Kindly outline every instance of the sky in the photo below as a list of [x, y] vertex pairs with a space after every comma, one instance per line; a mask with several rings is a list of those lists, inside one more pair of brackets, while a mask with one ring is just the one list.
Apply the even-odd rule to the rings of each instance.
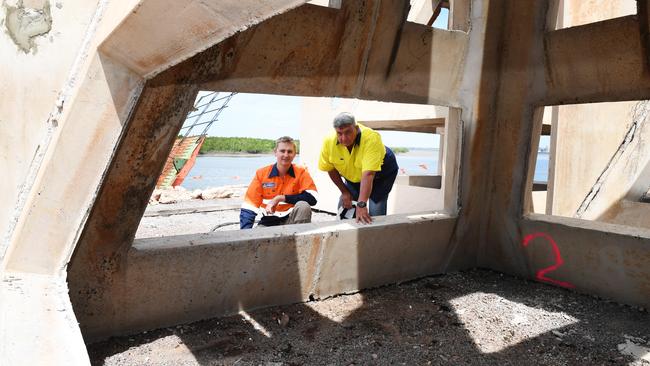
[[[220, 114], [217, 122], [212, 125], [208, 131], [208, 136], [235, 137], [248, 137], [270, 139], [275, 139], [280, 135], [287, 135], [300, 139], [300, 124], [302, 109], [302, 97], [258, 94], [237, 93], [230, 101], [226, 108]], [[413, 133], [393, 131], [378, 131], [382, 136], [383, 144], [393, 147], [406, 147], [437, 148], [439, 143], [439, 135], [420, 133]], [[198, 98], [208, 93], [201, 92]], [[221, 93], [219, 97], [227, 95], [226, 93]], [[207, 115], [211, 117], [213, 113]], [[193, 133], [198, 131], [193, 129]]]

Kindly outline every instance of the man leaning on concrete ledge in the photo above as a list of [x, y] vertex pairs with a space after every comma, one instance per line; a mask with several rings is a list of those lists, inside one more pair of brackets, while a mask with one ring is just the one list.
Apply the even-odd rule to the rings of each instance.
[[276, 140], [274, 151], [276, 163], [257, 170], [255, 175], [247, 190], [240, 212], [240, 229], [251, 229], [259, 212], [263, 215], [258, 225], [265, 226], [273, 226], [311, 222], [311, 206], [316, 205], [316, 187], [306, 168], [292, 164], [297, 152], [296, 144], [291, 137], [285, 136]]
[[[351, 209], [356, 200], [355, 214], [357, 222], [368, 223], [372, 222], [371, 216], [386, 215], [388, 196], [394, 184], [398, 171], [398, 165], [392, 150], [384, 145], [379, 133], [356, 122], [352, 114], [345, 112], [339, 114], [334, 118], [333, 125], [335, 131], [324, 140], [319, 161], [319, 169], [327, 172], [335, 185], [339, 188], [341, 195], [339, 202], [339, 208]], [[346, 179], [344, 183], [342, 177]]]

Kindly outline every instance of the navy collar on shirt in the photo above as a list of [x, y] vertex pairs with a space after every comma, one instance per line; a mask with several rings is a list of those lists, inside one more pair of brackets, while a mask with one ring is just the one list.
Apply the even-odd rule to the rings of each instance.
[[[354, 142], [354, 145], [360, 146], [361, 136], [361, 130], [358, 126], [357, 129], [358, 132]], [[339, 143], [337, 138], [336, 141], [336, 145], [340, 144]]]
[[[271, 178], [277, 176], [279, 176], [279, 172], [277, 167], [277, 163], [275, 163], [272, 168], [271, 173], [270, 171], [269, 178]], [[288, 174], [294, 178], [296, 177], [295, 174], [293, 167], [293, 164], [289, 167]]]

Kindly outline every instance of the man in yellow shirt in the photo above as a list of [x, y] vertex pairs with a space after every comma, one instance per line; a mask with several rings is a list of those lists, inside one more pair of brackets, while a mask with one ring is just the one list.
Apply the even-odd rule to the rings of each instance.
[[345, 112], [336, 116], [333, 122], [334, 132], [326, 138], [323, 144], [319, 161], [319, 169], [328, 172], [331, 179], [341, 192], [339, 207], [350, 209], [356, 200], [356, 216], [357, 222], [368, 223], [372, 222], [371, 216], [386, 215], [387, 200], [398, 172], [398, 167], [395, 156], [389, 148], [384, 146], [379, 133], [356, 122], [352, 114]]

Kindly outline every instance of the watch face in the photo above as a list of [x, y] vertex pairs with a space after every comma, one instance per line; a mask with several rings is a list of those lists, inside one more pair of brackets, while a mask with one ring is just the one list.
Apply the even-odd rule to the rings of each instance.
[[357, 201], [357, 205], [359, 208], [363, 208], [366, 207], [366, 202], [360, 201], [358, 203]]

